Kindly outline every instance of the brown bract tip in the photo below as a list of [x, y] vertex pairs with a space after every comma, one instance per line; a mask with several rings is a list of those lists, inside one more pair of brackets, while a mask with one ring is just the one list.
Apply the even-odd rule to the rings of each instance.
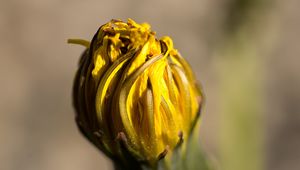
[[167, 154], [169, 150], [169, 146], [167, 144], [166, 147], [163, 152], [161, 152], [158, 156], [158, 160], [160, 160], [164, 158]]
[[121, 141], [125, 143], [126, 145], [127, 143], [127, 138], [124, 132], [120, 132], [117, 134], [116, 141]]

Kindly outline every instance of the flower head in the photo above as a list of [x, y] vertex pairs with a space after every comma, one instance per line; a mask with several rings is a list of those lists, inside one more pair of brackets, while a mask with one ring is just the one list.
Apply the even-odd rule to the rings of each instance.
[[194, 76], [189, 66], [174, 47], [171, 38], [165, 37], [157, 39], [154, 32], [150, 30], [150, 25], [146, 23], [138, 24], [129, 18], [127, 23], [117, 20], [112, 20], [105, 25], [101, 26], [90, 43], [83, 40], [70, 40], [71, 43], [79, 43], [87, 47], [81, 58], [74, 85], [74, 103], [77, 114], [77, 124], [86, 137], [110, 157], [119, 158], [124, 154], [118, 140], [122, 140], [130, 154], [137, 159], [152, 163], [157, 161], [167, 148], [172, 151], [181, 139], [182, 141], [182, 136], [188, 136], [193, 125], [197, 118], [202, 100], [201, 92], [197, 86]]

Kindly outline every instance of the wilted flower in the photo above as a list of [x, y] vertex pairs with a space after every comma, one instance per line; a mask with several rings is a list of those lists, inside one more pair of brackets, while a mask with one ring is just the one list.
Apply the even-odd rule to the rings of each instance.
[[[189, 136], [192, 126], [198, 116], [200, 106], [202, 99], [201, 93], [196, 84], [195, 79], [190, 67], [173, 46], [172, 40], [168, 37], [164, 37], [160, 39], [156, 39], [155, 34], [147, 23], [138, 24], [129, 18], [127, 23], [117, 20], [113, 20], [102, 26], [101, 26], [90, 43], [83, 40], [69, 40], [70, 43], [76, 43], [84, 45], [87, 47], [81, 58], [74, 85], [74, 103], [77, 114], [76, 120], [79, 127], [85, 136], [101, 150], [113, 159], [124, 159], [124, 148], [137, 160], [152, 164], [162, 157], [168, 150], [172, 151], [177, 144], [182, 140], [182, 136]], [[125, 147], [120, 146], [120, 141], [122, 141]]]

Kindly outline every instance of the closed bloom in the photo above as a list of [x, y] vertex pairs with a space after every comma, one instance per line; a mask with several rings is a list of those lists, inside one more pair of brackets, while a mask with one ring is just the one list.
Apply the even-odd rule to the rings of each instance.
[[182, 137], [188, 137], [195, 121], [198, 118], [200, 106], [202, 102], [202, 97], [190, 67], [173, 46], [172, 40], [168, 37], [164, 37], [157, 39], [154, 32], [150, 30], [150, 26], [146, 23], [138, 24], [129, 18], [127, 23], [117, 20], [113, 20], [100, 27], [91, 42], [74, 39], [69, 40], [70, 43], [74, 43], [81, 44], [87, 47], [81, 58], [75, 80], [74, 84], [73, 99], [77, 115], [76, 120], [79, 127], [83, 134], [96, 146], [107, 155], [114, 159], [124, 159], [124, 147], [135, 159], [151, 164], [155, 163], [163, 155], [168, 151], [171, 153], [178, 143], [182, 141]]

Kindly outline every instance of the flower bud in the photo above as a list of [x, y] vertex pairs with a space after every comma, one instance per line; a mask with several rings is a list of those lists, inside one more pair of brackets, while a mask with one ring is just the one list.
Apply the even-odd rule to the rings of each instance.
[[74, 93], [73, 100], [77, 115], [76, 119], [78, 126], [84, 135], [96, 146], [107, 155], [114, 159], [124, 159], [124, 148], [137, 160], [146, 162], [152, 164], [163, 157], [167, 151], [172, 151], [183, 138], [189, 135], [194, 123], [198, 117], [200, 106], [202, 102], [202, 96], [190, 67], [173, 46], [172, 40], [168, 37], [164, 37], [157, 39], [154, 32], [150, 30], [150, 26], [146, 23], [138, 24], [129, 18], [127, 23], [117, 20], [112, 20], [106, 24], [100, 27], [91, 42], [80, 40], [69, 40], [70, 43], [76, 43], [81, 44], [87, 47], [81, 58], [75, 80], [73, 92]]

